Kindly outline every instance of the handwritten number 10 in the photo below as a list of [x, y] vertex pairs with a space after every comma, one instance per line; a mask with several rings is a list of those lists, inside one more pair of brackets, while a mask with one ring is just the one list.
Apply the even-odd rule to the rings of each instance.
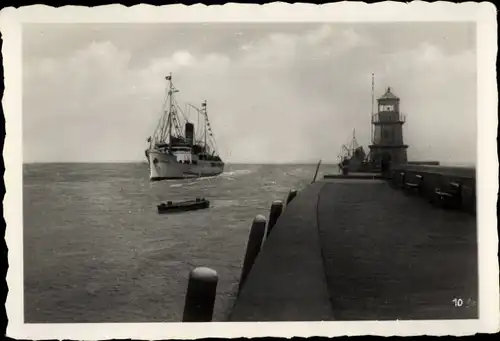
[[451, 301], [453, 302], [455, 307], [459, 307], [463, 306], [463, 300], [459, 298], [457, 298], [459, 299], [455, 298]]

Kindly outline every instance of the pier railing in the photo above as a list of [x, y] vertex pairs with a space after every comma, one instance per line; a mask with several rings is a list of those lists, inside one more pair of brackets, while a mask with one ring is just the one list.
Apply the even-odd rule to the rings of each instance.
[[376, 124], [393, 123], [397, 122], [398, 123], [405, 123], [406, 121], [406, 115], [402, 113], [397, 114], [393, 113], [389, 119], [382, 118], [381, 119], [380, 114], [374, 114], [372, 117], [372, 124]]
[[417, 195], [427, 200], [432, 204], [442, 204], [445, 206], [453, 206], [453, 208], [468, 212], [472, 214], [476, 214], [476, 170], [472, 167], [454, 167], [431, 165], [405, 164], [393, 168], [389, 176], [391, 185], [397, 188], [403, 189], [405, 193]]

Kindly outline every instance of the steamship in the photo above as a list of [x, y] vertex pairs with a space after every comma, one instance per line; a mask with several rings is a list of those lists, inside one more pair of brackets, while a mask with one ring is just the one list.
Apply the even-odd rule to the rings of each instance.
[[195, 178], [220, 175], [224, 169], [224, 163], [217, 152], [217, 147], [213, 132], [209, 122], [206, 101], [201, 104], [201, 108], [188, 104], [192, 108], [196, 110], [198, 115], [198, 124], [197, 129], [200, 136], [196, 137], [194, 124], [187, 119], [177, 102], [174, 94], [178, 92], [174, 85], [171, 74], [165, 78], [169, 82], [166, 91], [164, 110], [153, 135], [147, 139], [149, 146], [145, 152], [149, 166], [150, 180], [154, 181], [158, 180], [173, 179]]

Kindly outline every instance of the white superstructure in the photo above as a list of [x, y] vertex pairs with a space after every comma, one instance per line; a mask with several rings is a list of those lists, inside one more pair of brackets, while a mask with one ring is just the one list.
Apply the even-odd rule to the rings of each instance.
[[[223, 173], [224, 163], [216, 152], [216, 144], [208, 118], [206, 100], [202, 105], [201, 110], [191, 105], [191, 107], [196, 109], [203, 122], [203, 127], [200, 140], [196, 138], [194, 124], [184, 117], [184, 124], [181, 124], [181, 119], [178, 114], [184, 116], [173, 95], [179, 91], [173, 87], [172, 75], [165, 77], [169, 82], [166, 99], [166, 108], [152, 137], [148, 138], [149, 146], [145, 153], [148, 161], [151, 180], [190, 178], [213, 176]], [[184, 131], [179, 127], [184, 126]]]

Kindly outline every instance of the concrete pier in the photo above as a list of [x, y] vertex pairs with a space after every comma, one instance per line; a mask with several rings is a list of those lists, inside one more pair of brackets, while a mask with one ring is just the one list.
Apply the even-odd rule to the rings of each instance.
[[315, 223], [317, 202], [317, 198], [323, 186], [321, 182], [316, 182], [300, 193], [289, 204], [278, 221], [265, 243], [237, 299], [230, 316], [230, 321], [288, 321], [329, 320], [333, 318], [323, 264], [321, 258], [321, 251], [318, 231]]
[[[476, 221], [475, 216], [466, 211], [446, 210], [435, 207], [422, 197], [406, 194], [381, 178], [348, 177], [318, 181], [301, 191], [282, 214], [256, 260], [230, 316], [230, 321], [279, 321], [455, 319], [478, 318], [478, 267]], [[455, 306], [454, 299], [464, 302], [460, 307]], [[471, 177], [461, 170], [457, 176]]]

